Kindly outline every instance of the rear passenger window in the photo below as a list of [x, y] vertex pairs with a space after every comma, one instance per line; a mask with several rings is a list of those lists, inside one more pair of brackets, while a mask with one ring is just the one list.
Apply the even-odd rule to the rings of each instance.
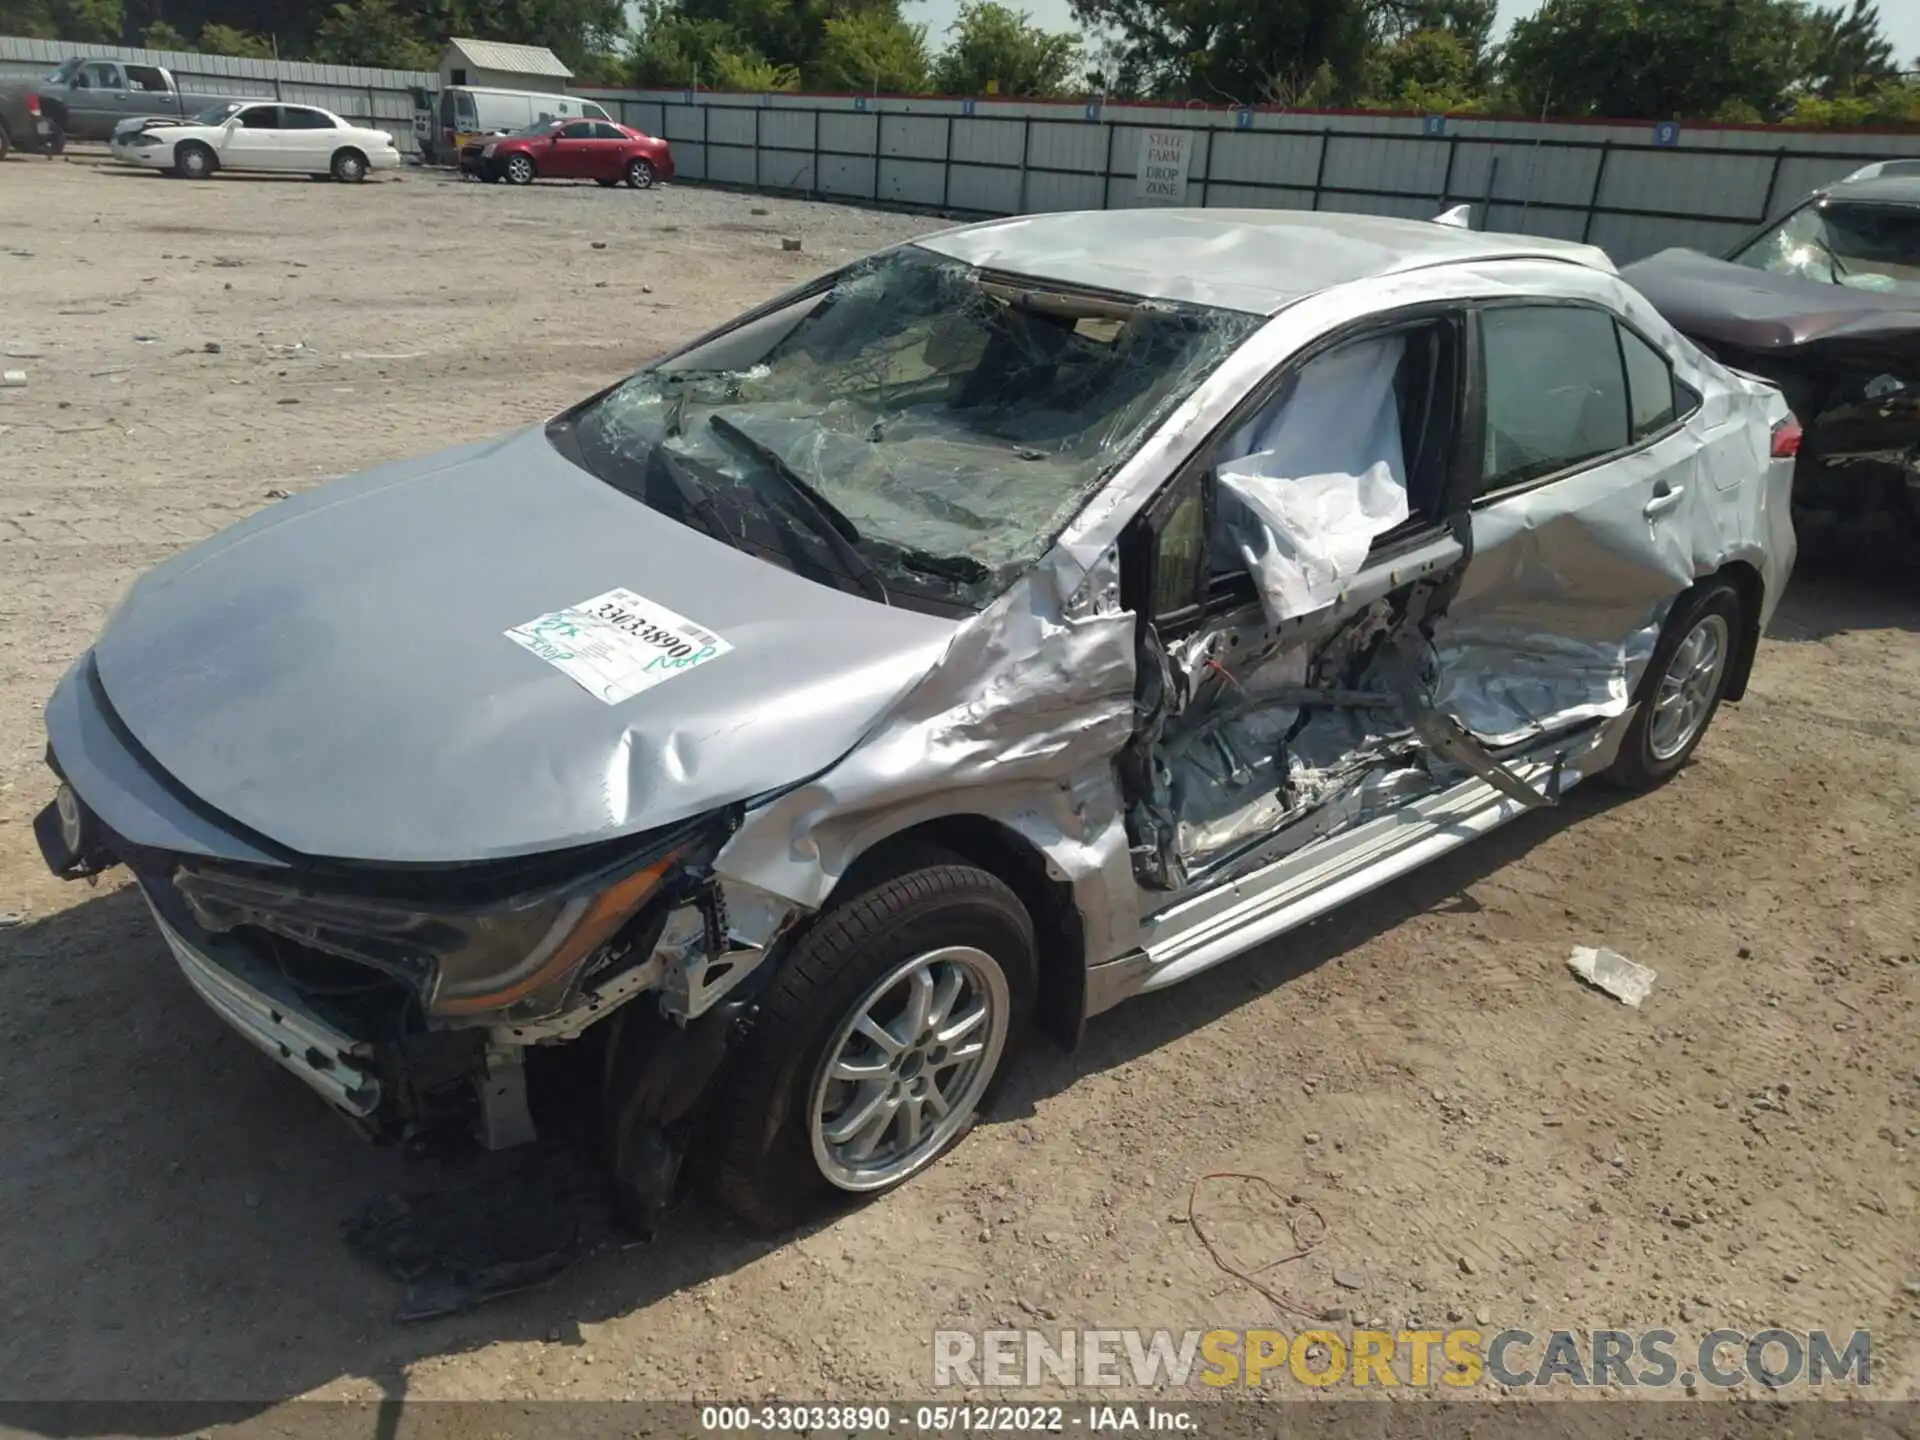
[[596, 138], [604, 140], [624, 140], [628, 138], [623, 131], [610, 123], [601, 123], [594, 126]]
[[1491, 491], [1551, 474], [1626, 447], [1630, 442], [1629, 406], [1620, 346], [1613, 319], [1603, 311], [1575, 306], [1500, 306], [1482, 311], [1481, 324], [1485, 398], [1483, 449], [1483, 490]]
[[1626, 371], [1631, 411], [1631, 440], [1638, 442], [1672, 424], [1679, 411], [1675, 379], [1665, 357], [1633, 332], [1621, 326], [1619, 336]]

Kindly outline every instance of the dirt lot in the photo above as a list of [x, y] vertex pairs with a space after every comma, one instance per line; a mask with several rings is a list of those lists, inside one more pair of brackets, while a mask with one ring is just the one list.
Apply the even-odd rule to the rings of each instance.
[[[1034, 1054], [997, 1114], [940, 1167], [902, 1192], [783, 1244], [755, 1240], [704, 1214], [681, 1214], [654, 1246], [609, 1251], [546, 1289], [433, 1325], [392, 1324], [398, 1286], [345, 1251], [339, 1219], [403, 1172], [399, 1156], [365, 1149], [310, 1096], [219, 1025], [181, 981], [128, 889], [63, 886], [43, 873], [28, 824], [48, 796], [39, 706], [132, 575], [166, 555], [319, 478], [530, 422], [783, 284], [931, 222], [678, 188], [642, 195], [583, 187], [513, 191], [412, 174], [357, 189], [264, 179], [190, 185], [73, 162], [0, 164], [0, 348], [30, 384], [0, 391], [0, 909], [26, 915], [0, 939], [0, 1394], [10, 1398], [569, 1397], [926, 1394], [934, 1327], [1296, 1325], [1299, 1318], [1222, 1274], [1186, 1222], [1189, 1188], [1209, 1171], [1252, 1172], [1313, 1203], [1328, 1225], [1312, 1253], [1267, 1275], [1312, 1314], [1499, 1327], [1873, 1328], [1876, 1394], [1920, 1395], [1920, 584], [1851, 563], [1803, 564], [1742, 706], [1724, 713], [1692, 768], [1656, 796], [1578, 796], [1264, 953], [1096, 1021], [1080, 1054]], [[1292, 1248], [1273, 1202], [1223, 1183], [1201, 1207], [1243, 1266]], [[1638, 1013], [1579, 985], [1562, 963], [1575, 943], [1609, 944], [1661, 972], [1652, 1000]]]

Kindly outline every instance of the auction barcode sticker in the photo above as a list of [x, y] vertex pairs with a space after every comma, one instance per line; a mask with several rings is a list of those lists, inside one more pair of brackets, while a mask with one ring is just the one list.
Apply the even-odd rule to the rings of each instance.
[[701, 664], [729, 653], [733, 647], [718, 635], [667, 608], [621, 587], [565, 609], [551, 612], [504, 632], [505, 636], [553, 666], [605, 703], [616, 704]]

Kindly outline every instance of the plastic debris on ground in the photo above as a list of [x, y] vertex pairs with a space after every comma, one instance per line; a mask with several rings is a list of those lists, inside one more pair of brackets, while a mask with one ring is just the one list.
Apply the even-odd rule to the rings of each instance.
[[572, 1146], [535, 1144], [446, 1167], [436, 1187], [426, 1193], [377, 1195], [343, 1224], [348, 1246], [407, 1286], [393, 1317], [398, 1323], [412, 1323], [464, 1313], [492, 1300], [548, 1284], [574, 1264], [621, 1239], [604, 1175]]
[[1633, 1008], [1638, 1008], [1651, 991], [1657, 973], [1611, 950], [1585, 947], [1574, 947], [1566, 962], [1570, 970], [1590, 984]]

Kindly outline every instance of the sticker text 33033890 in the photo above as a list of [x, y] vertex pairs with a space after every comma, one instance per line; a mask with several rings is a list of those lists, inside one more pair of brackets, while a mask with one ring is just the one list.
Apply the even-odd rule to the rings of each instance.
[[618, 703], [687, 670], [729, 653], [731, 645], [717, 634], [629, 590], [618, 587], [573, 606], [541, 616], [504, 632], [506, 637], [552, 665], [589, 692], [608, 704]]

